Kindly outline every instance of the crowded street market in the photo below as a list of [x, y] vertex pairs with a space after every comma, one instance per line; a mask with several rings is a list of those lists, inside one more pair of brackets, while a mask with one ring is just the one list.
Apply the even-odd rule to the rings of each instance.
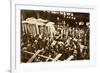
[[21, 15], [20, 19], [21, 23], [20, 22], [21, 30], [21, 38], [20, 36], [21, 42], [20, 40], [21, 48], [21, 62], [26, 63], [39, 62], [43, 62], [60, 61], [68, 61], [85, 60], [89, 60], [90, 58], [90, 38], [90, 24], [89, 13], [76, 12], [58, 11], [47, 11], [25, 10], [21, 10], [20, 16]]

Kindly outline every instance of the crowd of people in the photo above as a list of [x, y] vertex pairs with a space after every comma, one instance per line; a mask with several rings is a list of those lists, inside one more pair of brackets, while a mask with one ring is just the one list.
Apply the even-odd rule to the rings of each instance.
[[[59, 53], [63, 55], [58, 59], [61, 61], [68, 60], [66, 59], [72, 55], [74, 56], [74, 58], [70, 60], [84, 60], [89, 59], [89, 28], [85, 28], [73, 27], [66, 27], [66, 31], [62, 34], [57, 28], [56, 31], [57, 31], [52, 38], [49, 35], [51, 34], [48, 34], [48, 36], [43, 35], [45, 34], [40, 34], [32, 35], [31, 33], [27, 33], [23, 32], [21, 34], [21, 61], [23, 62], [27, 62], [27, 61], [32, 55], [25, 53], [24, 52], [24, 51], [28, 51], [34, 53], [38, 50], [43, 50], [38, 54], [53, 58], [55, 58]], [[42, 62], [40, 61], [45, 62], [46, 60], [47, 59], [38, 56], [32, 61], [35, 62]], [[47, 61], [51, 61], [53, 60], [49, 60]]]

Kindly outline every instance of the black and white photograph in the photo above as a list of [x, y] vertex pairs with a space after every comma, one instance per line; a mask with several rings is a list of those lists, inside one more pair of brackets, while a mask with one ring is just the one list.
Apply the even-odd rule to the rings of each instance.
[[81, 12], [58, 11], [34, 10], [27, 10], [21, 9], [20, 12], [20, 35], [21, 33], [20, 39], [20, 43], [21, 49], [20, 47], [21, 57], [21, 63], [27, 63], [40, 62], [65, 61], [75, 61], [86, 60], [90, 60], [90, 15], [89, 13]]
[[[1, 13], [2, 17], [3, 15], [4, 20], [2, 25], [5, 27], [1, 26], [3, 30], [4, 31], [1, 31], [5, 37], [0, 39], [4, 41], [4, 45], [0, 48], [3, 50], [1, 55], [5, 61], [9, 62], [8, 60], [7, 53], [8, 52], [4, 47], [8, 48], [7, 47], [7, 45], [10, 45], [10, 47], [8, 46], [10, 48], [9, 53], [10, 51], [10, 71], [8, 72], [15, 73], [48, 73], [55, 73], [53, 72], [60, 73], [65, 73], [67, 72], [72, 73], [76, 72], [78, 73], [83, 72], [81, 73], [88, 72], [94, 72], [98, 73], [99, 67], [99, 46], [99, 25], [97, 21], [98, 19], [99, 21], [99, 16], [100, 14], [98, 10], [99, 6], [96, 4], [100, 5], [98, 1], [90, 1], [92, 0], [85, 1], [79, 0], [75, 1], [63, 0], [55, 1], [57, 0], [23, 0], [25, 1], [17, 0], [11, 0], [10, 11], [10, 13], [9, 13], [4, 4], [3, 12], [6, 12], [5, 14]], [[10, 14], [10, 19], [8, 19], [9, 23], [10, 21], [10, 26], [8, 26], [8, 24], [7, 20], [6, 13]], [[10, 42], [6, 45], [8, 37]], [[10, 32], [6, 31], [7, 28], [9, 27]], [[7, 26], [3, 24], [6, 22]], [[4, 69], [4, 66], [0, 67]], [[7, 34], [10, 33], [10, 36]], [[2, 34], [1, 37], [3, 37]]]

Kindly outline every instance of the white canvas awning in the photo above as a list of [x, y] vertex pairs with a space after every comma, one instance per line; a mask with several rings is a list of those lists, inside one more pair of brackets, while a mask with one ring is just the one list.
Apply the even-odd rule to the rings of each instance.
[[47, 22], [49, 21], [47, 20], [45, 20], [40, 18], [36, 20], [39, 22], [44, 22], [42, 23]]

